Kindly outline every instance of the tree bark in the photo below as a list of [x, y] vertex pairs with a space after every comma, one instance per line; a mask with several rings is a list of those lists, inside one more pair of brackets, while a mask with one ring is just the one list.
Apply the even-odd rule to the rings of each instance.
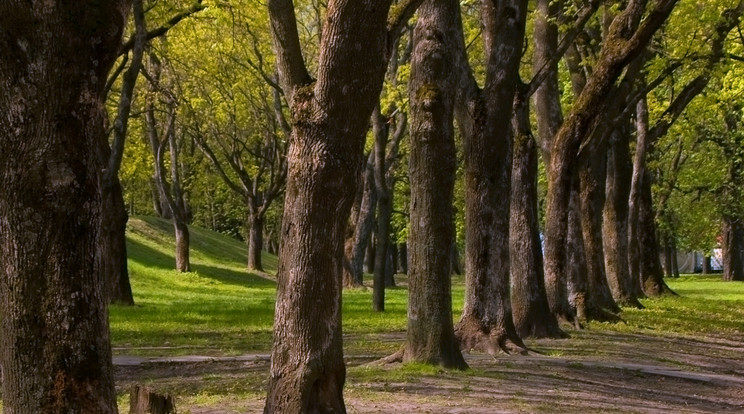
[[711, 264], [711, 256], [707, 254], [704, 254], [702, 264], [702, 273], [703, 275], [707, 275], [712, 273]]
[[742, 249], [744, 249], [744, 227], [740, 219], [728, 216], [724, 216], [722, 222], [722, 233], [723, 239], [722, 244], [723, 270], [723, 281], [744, 281], [744, 257], [742, 257]]
[[288, 155], [288, 172], [279, 259], [271, 371], [264, 413], [342, 413], [346, 412], [342, 394], [346, 372], [343, 356], [341, 325], [341, 300], [344, 234], [362, 160], [364, 140], [371, 114], [379, 96], [385, 71], [390, 39], [386, 21], [391, 1], [367, 0], [352, 2], [330, 1], [321, 37], [316, 81], [309, 74], [302, 55], [293, 2], [289, 0], [269, 0], [268, 6], [280, 80], [292, 113], [294, 125]]
[[606, 107], [606, 97], [614, 87], [615, 82], [623, 70], [645, 47], [651, 37], [667, 18], [676, 3], [676, 0], [662, 0], [655, 3], [651, 11], [641, 23], [641, 18], [644, 14], [647, 2], [642, 0], [630, 0], [623, 11], [619, 13], [610, 26], [596, 65], [583, 90], [572, 107], [570, 114], [555, 137], [551, 153], [551, 163], [549, 170], [546, 216], [545, 268], [547, 285], [566, 276], [566, 244], [568, 208], [573, 167], [582, 146], [583, 141], [594, 127], [599, 116]]
[[531, 134], [529, 120], [529, 103], [524, 101], [521, 93], [517, 92], [514, 105], [514, 146], [512, 180], [510, 223], [509, 227], [511, 283], [511, 300], [514, 323], [518, 335], [523, 338], [528, 337], [542, 338], [546, 337], [559, 338], [568, 336], [559, 328], [557, 319], [550, 311], [545, 288], [541, 245], [539, 233], [537, 203], [538, 149], [534, 138]]
[[[485, 2], [481, 3], [481, 11], [487, 60], [485, 88], [481, 90], [476, 84], [465, 57], [460, 58], [464, 74], [459, 90], [457, 118], [465, 143], [466, 233], [466, 298], [462, 316], [457, 326], [457, 334], [463, 349], [475, 349], [492, 353], [514, 349], [522, 351], [525, 347], [514, 326], [510, 295], [509, 234], [509, 197], [511, 186], [512, 154], [512, 109], [525, 28], [527, 0], [511, 0], [495, 3]], [[461, 52], [464, 57], [464, 45]]]
[[626, 124], [622, 121], [611, 133], [607, 158], [606, 195], [603, 214], [603, 239], [605, 263], [605, 268], [613, 297], [620, 306], [644, 307], [637, 299], [640, 293], [640, 279], [637, 287], [630, 275], [627, 261], [628, 255], [628, 208], [632, 171], [629, 149], [629, 132]]
[[573, 321], [563, 318], [569, 322], [573, 322], [574, 328], [581, 329], [580, 321], [590, 319], [593, 314], [592, 303], [588, 303], [593, 297], [593, 292], [589, 287], [587, 257], [582, 229], [581, 207], [579, 177], [575, 175], [572, 179], [572, 187], [569, 202], [566, 262], [567, 260], [567, 277], [565, 283], [555, 286], [548, 304], [568, 303], [569, 308], [564, 305], [551, 307], [551, 309], [568, 309], [558, 314], [576, 316]]
[[603, 206], [605, 202], [606, 158], [605, 148], [593, 141], [586, 150], [587, 154], [580, 167], [581, 217], [582, 235], [586, 254], [587, 270], [587, 289], [585, 295], [585, 320], [604, 320], [611, 319], [607, 312], [618, 313], [620, 309], [613, 298], [608, 282], [605, 265], [605, 255], [603, 247], [602, 218]]
[[647, 296], [659, 296], [663, 294], [675, 294], [666, 284], [664, 280], [664, 272], [661, 265], [661, 258], [659, 244], [656, 236], [657, 234], [655, 217], [656, 213], [652, 198], [651, 182], [652, 178], [648, 170], [646, 170], [641, 181], [641, 188], [639, 200], [639, 242], [641, 247], [640, 254], [641, 266], [640, 271], [640, 275], [644, 292]]
[[103, 98], [106, 77], [115, 60], [130, 3], [125, 1], [75, 3], [3, 2], [0, 6], [0, 51], [0, 162], [0, 180], [4, 189], [0, 194], [0, 283], [2, 394], [4, 412], [12, 413], [117, 413], [111, 355], [105, 286], [96, 252], [101, 233], [101, 207], [100, 179], [103, 167], [97, 147], [105, 137], [106, 114]]
[[453, 237], [453, 199], [456, 159], [453, 124], [454, 96], [457, 73], [451, 66], [460, 28], [459, 3], [455, 0], [428, 0], [420, 7], [418, 20], [413, 34], [414, 40], [409, 87], [411, 127], [409, 173], [411, 190], [409, 245], [409, 292], [407, 341], [403, 352], [403, 361], [413, 361], [462, 369], [467, 367], [454, 334], [450, 278]]
[[101, 264], [101, 272], [105, 281], [107, 281], [108, 295], [110, 302], [121, 305], [132, 306], [134, 302], [127, 266], [126, 238], [125, 234], [128, 217], [118, 177], [114, 177], [111, 183], [112, 188], [102, 191], [102, 215], [101, 238], [99, 245], [99, 250], [97, 254]]
[[374, 213], [377, 200], [377, 195], [376, 188], [374, 184], [374, 152], [372, 152], [367, 159], [366, 167], [362, 172], [361, 198], [358, 215], [356, 220], [354, 220], [353, 236], [350, 242], [350, 249], [346, 259], [349, 261], [349, 275], [344, 274], [344, 286], [363, 286], [363, 268], [368, 245], [370, 245], [371, 236], [375, 221]]
[[377, 226], [375, 230], [375, 242], [376, 248], [373, 281], [373, 310], [377, 312], [384, 312], [385, 302], [385, 291], [388, 269], [387, 263], [389, 250], [390, 227], [393, 205], [392, 193], [387, 184], [386, 146], [389, 134], [386, 122], [381, 113], [378, 105], [372, 113], [372, 122], [375, 141], [374, 148], [375, 154], [374, 175], [377, 197]]
[[649, 146], [648, 138], [649, 126], [649, 118], [647, 101], [645, 96], [638, 101], [636, 107], [636, 142], [630, 191], [628, 205], [628, 267], [631, 278], [638, 280], [639, 284], [643, 285], [641, 275], [641, 247], [639, 235], [640, 218], [639, 220], [640, 207], [641, 185], [645, 170], [646, 160], [646, 156]]
[[262, 260], [261, 255], [263, 247], [263, 236], [264, 218], [261, 214], [255, 213], [250, 214], [248, 219], [249, 223], [248, 248], [248, 268], [254, 270], [263, 271]]

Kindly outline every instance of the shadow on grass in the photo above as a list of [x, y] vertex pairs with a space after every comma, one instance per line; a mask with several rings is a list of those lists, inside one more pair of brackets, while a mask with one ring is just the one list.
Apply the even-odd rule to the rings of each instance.
[[232, 269], [213, 266], [202, 264], [192, 264], [192, 269], [197, 272], [200, 276], [214, 280], [227, 285], [232, 285], [244, 287], [263, 287], [276, 286], [275, 282], [248, 272], [248, 269], [240, 271]]
[[171, 255], [165, 254], [153, 248], [131, 238], [127, 238], [127, 253], [128, 259], [135, 261], [144, 266], [168, 270], [171, 270], [175, 268], [175, 258]]

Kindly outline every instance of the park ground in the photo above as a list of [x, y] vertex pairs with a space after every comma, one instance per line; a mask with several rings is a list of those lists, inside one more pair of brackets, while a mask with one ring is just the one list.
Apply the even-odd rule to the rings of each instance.
[[[687, 276], [667, 281], [681, 296], [643, 300], [646, 310], [624, 309], [624, 324], [592, 323], [580, 331], [570, 330], [570, 339], [527, 340], [532, 352], [526, 355], [465, 354], [471, 369], [461, 372], [420, 365], [379, 365], [376, 361], [395, 352], [404, 343], [406, 307], [405, 276], [398, 276], [399, 287], [388, 290], [385, 314], [372, 313], [369, 288], [348, 290], [344, 295], [345, 352], [348, 369], [345, 396], [348, 413], [744, 413], [744, 283], [723, 283], [718, 276]], [[276, 257], [263, 256], [268, 273], [250, 274], [244, 269], [244, 244], [218, 234], [192, 228], [192, 274], [173, 272], [172, 239], [168, 222], [144, 217], [130, 219], [128, 242], [132, 283], [137, 306], [130, 308], [114, 306], [110, 315], [120, 412], [128, 412], [128, 388], [134, 383], [147, 385], [158, 392], [174, 394], [178, 413], [261, 413], [269, 374], [274, 288], [271, 274], [276, 265]], [[463, 278], [453, 277], [454, 318], [462, 309]]]

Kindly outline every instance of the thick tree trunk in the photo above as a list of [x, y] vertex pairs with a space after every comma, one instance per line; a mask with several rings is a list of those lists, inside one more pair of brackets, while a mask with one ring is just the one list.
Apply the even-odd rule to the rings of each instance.
[[450, 67], [457, 34], [453, 32], [459, 29], [459, 3], [455, 0], [428, 0], [422, 4], [415, 29], [409, 88], [411, 127], [409, 172], [411, 188], [409, 243], [409, 292], [407, 341], [403, 352], [403, 360], [420, 362], [461, 369], [467, 367], [454, 334], [450, 278], [453, 235], [453, 197], [456, 162], [456, 152], [454, 143], [453, 114], [456, 72]]
[[247, 240], [248, 244], [248, 264], [247, 262], [248, 269], [260, 271], [263, 271], [262, 260], [261, 256], [263, 247], [263, 239], [264, 217], [257, 213], [250, 214], [248, 219], [249, 223], [249, 232]]
[[620, 309], [613, 298], [608, 282], [605, 265], [605, 255], [603, 247], [603, 234], [602, 229], [603, 207], [605, 203], [606, 173], [607, 162], [606, 149], [595, 140], [587, 149], [588, 153], [580, 168], [580, 172], [582, 232], [587, 262], [588, 280], [585, 315], [587, 320], [596, 319], [603, 320], [607, 318], [607, 311], [617, 313]]
[[641, 188], [639, 200], [639, 242], [641, 247], [640, 254], [641, 266], [640, 271], [640, 275], [644, 292], [647, 296], [659, 296], [666, 293], [675, 294], [666, 284], [664, 280], [664, 272], [661, 265], [661, 258], [659, 244], [656, 236], [657, 234], [655, 216], [656, 213], [652, 198], [651, 183], [652, 178], [647, 169], [641, 181]]
[[[485, 87], [482, 91], [476, 86], [471, 72], [460, 82], [465, 87], [459, 91], [458, 120], [465, 142], [466, 236], [466, 295], [463, 313], [457, 327], [457, 334], [463, 349], [475, 349], [492, 353], [514, 349], [522, 351], [525, 347], [514, 326], [510, 295], [509, 224], [512, 159], [512, 109], [518, 77], [518, 68], [526, 18], [527, 0], [512, 0], [497, 3], [483, 2], [481, 6], [487, 62]], [[462, 58], [461, 67], [467, 67], [466, 59]]]
[[108, 286], [109, 301], [117, 304], [130, 306], [134, 305], [134, 301], [130, 283], [127, 265], [126, 238], [125, 234], [128, 218], [122, 195], [122, 190], [118, 178], [114, 177], [111, 188], [105, 190], [105, 183], [102, 193], [102, 215], [101, 238], [99, 245], [98, 257], [101, 264], [101, 273]]
[[385, 71], [389, 37], [386, 29], [389, 1], [330, 2], [320, 41], [317, 81], [310, 77], [302, 55], [293, 4], [291, 0], [269, 0], [268, 6], [281, 83], [294, 117], [294, 124], [287, 158], [288, 171], [279, 260], [271, 370], [265, 413], [342, 413], [346, 412], [342, 394], [346, 371], [343, 356], [341, 324], [341, 301], [344, 233], [362, 162], [364, 139], [371, 113], [378, 99]]
[[537, 203], [538, 149], [530, 130], [529, 117], [529, 103], [517, 96], [514, 107], [514, 148], [512, 178], [510, 223], [509, 227], [511, 283], [511, 298], [513, 317], [516, 330], [520, 338], [533, 337], [540, 338], [547, 337], [558, 338], [567, 336], [559, 327], [557, 319], [550, 311], [545, 290], [541, 244], [539, 234]]
[[0, 365], [2, 369], [2, 400], [5, 413], [117, 413], [108, 325], [106, 285], [97, 256], [101, 228], [102, 200], [99, 186], [103, 167], [97, 147], [104, 138], [106, 117], [103, 96], [107, 74], [116, 58], [129, 5], [126, 1], [80, 3], [6, 2], [0, 3], [0, 51], [0, 181], [3, 189], [0, 193], [0, 342]]
[[564, 277], [566, 272], [566, 245], [568, 208], [570, 196], [571, 179], [577, 157], [583, 141], [596, 124], [598, 117], [607, 106], [607, 96], [614, 87], [615, 82], [623, 70], [645, 47], [651, 37], [666, 19], [676, 3], [676, 0], [662, 0], [655, 3], [653, 8], [641, 25], [641, 19], [645, 12], [646, 1], [630, 0], [623, 11], [619, 13], [610, 26], [596, 65], [583, 90], [576, 100], [568, 117], [555, 137], [551, 152], [548, 182], [548, 191], [546, 213], [545, 273], [548, 286]]
[[606, 194], [603, 215], [603, 237], [605, 268], [613, 297], [619, 305], [639, 308], [643, 307], [637, 298], [640, 293], [640, 280], [637, 289], [630, 275], [627, 262], [628, 254], [628, 204], [632, 174], [628, 141], [629, 133], [625, 124], [621, 120], [621, 125], [617, 125], [611, 133], [607, 161]]
[[723, 238], [722, 245], [723, 269], [723, 280], [728, 281], [744, 281], [744, 257], [742, 257], [742, 249], [744, 249], [744, 227], [740, 219], [728, 216], [724, 216], [722, 222], [722, 234]]
[[572, 188], [569, 202], [567, 244], [567, 273], [566, 287], [559, 290], [553, 291], [553, 300], [547, 303], [563, 303], [568, 302], [570, 306], [569, 311], [576, 315], [573, 324], [576, 329], [581, 329], [580, 320], [590, 319], [586, 316], [591, 313], [587, 308], [591, 308], [591, 304], [587, 305], [587, 301], [593, 297], [593, 293], [589, 288], [587, 257], [582, 230], [581, 207], [579, 177], [572, 177]]

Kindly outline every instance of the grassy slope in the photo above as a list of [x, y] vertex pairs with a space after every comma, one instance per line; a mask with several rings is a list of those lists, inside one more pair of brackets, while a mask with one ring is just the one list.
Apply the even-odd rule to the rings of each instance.
[[[129, 264], [133, 289], [137, 306], [133, 308], [114, 306], [110, 312], [114, 347], [127, 349], [117, 353], [178, 354], [197, 352], [217, 355], [269, 350], [275, 290], [272, 280], [245, 271], [245, 244], [225, 236], [195, 227], [191, 228], [191, 256], [194, 272], [182, 275], [174, 271], [172, 227], [168, 221], [149, 217], [139, 217], [130, 219], [128, 231]], [[623, 314], [626, 324], [591, 324], [590, 329], [621, 331], [637, 331], [717, 336], [744, 335], [744, 283], [722, 283], [718, 275], [708, 276], [685, 276], [667, 283], [682, 296], [644, 300], [645, 310], [626, 309]], [[386, 313], [380, 314], [371, 312], [371, 293], [367, 288], [345, 291], [343, 312], [347, 351], [361, 354], [393, 351], [400, 343], [386, 339], [386, 333], [404, 331], [406, 324], [406, 292], [404, 287], [387, 291]], [[454, 314], [455, 320], [461, 311], [464, 287], [462, 277], [454, 277], [453, 282]], [[265, 253], [263, 260], [268, 272], [273, 273], [276, 268], [276, 257]], [[143, 350], [136, 347], [172, 347], [176, 349]]]
[[[231, 355], [247, 353], [269, 353], [275, 288], [270, 276], [249, 274], [244, 267], [245, 245], [230, 238], [197, 228], [191, 228], [193, 273], [181, 274], [174, 271], [172, 226], [167, 221], [146, 217], [130, 219], [128, 237], [131, 280], [137, 305], [133, 308], [113, 306], [111, 310], [112, 340], [117, 354], [169, 355], [188, 354], [213, 355]], [[628, 323], [610, 324], [592, 323], [583, 331], [572, 331], [570, 343], [559, 341], [529, 341], [531, 346], [549, 355], [577, 356], [590, 355], [601, 358], [612, 358], [611, 342], [596, 347], [597, 336], [635, 338], [621, 333], [644, 333], [660, 337], [688, 336], [733, 338], [744, 342], [744, 283], [723, 283], [715, 276], [685, 276], [667, 283], [682, 296], [643, 300], [645, 310], [625, 309], [622, 316]], [[371, 313], [371, 289], [364, 288], [345, 291], [343, 312], [346, 354], [382, 357], [395, 351], [401, 344], [406, 325], [406, 289], [388, 289], [385, 314]], [[205, 374], [192, 384], [181, 378], [151, 380], [160, 387], [183, 397], [180, 404], [190, 407], [222, 407], [225, 403], [241, 407], [247, 400], [260, 407], [263, 396], [267, 369], [255, 371], [240, 368], [241, 376], [230, 374]], [[406, 383], [413, 385], [451, 377], [452, 384], [471, 384], [508, 376], [500, 371], [494, 373], [476, 369], [465, 373], [445, 372], [438, 368], [412, 365], [392, 369], [352, 365], [348, 370], [347, 391], [351, 399], [388, 401], [388, 393], [368, 391], [370, 384]], [[463, 304], [464, 283], [462, 277], [453, 277], [454, 320], [458, 318]], [[264, 263], [271, 274], [276, 270], [276, 256], [264, 255]], [[511, 363], [506, 359], [497, 363], [507, 371]], [[552, 406], [538, 411], [555, 412]], [[126, 407], [126, 396], [122, 395], [121, 404]], [[237, 412], [245, 412], [251, 409], [239, 408]]]

